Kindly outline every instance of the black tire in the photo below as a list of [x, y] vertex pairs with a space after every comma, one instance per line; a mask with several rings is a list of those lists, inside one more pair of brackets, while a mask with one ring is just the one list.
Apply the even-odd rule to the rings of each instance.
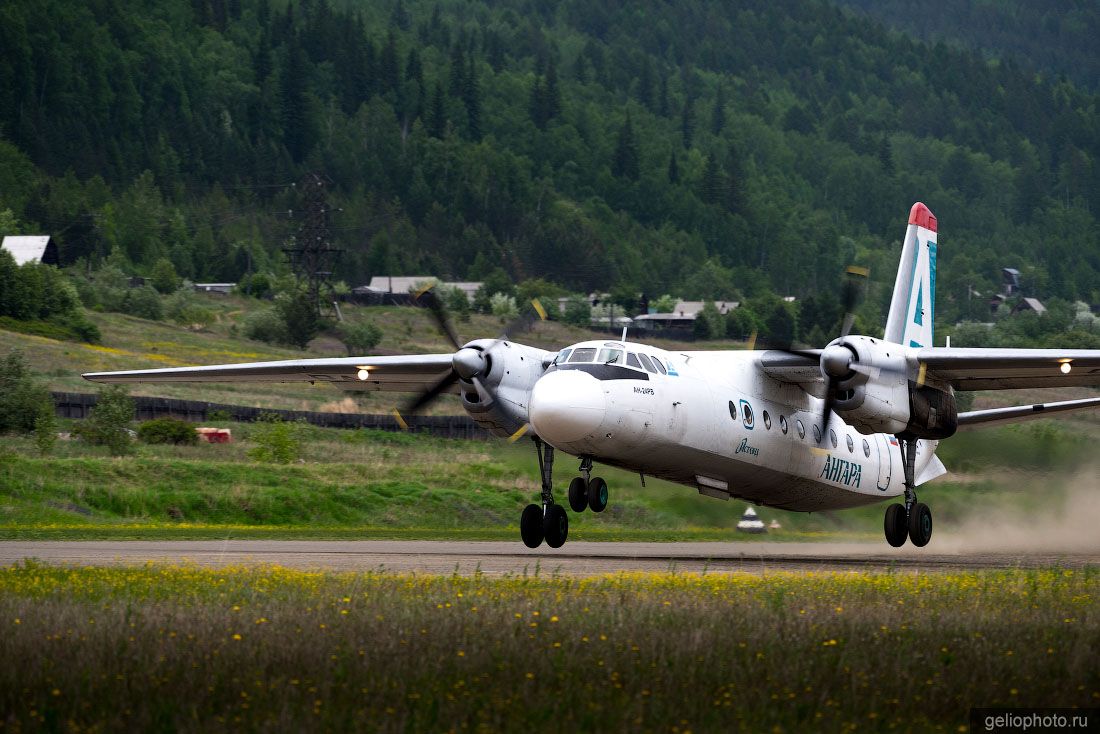
[[915, 547], [923, 547], [927, 545], [932, 535], [932, 516], [929, 507], [923, 503], [918, 502], [913, 505], [909, 514], [908, 531], [910, 540]]
[[568, 490], [568, 498], [570, 507], [573, 511], [578, 513], [582, 512], [588, 507], [587, 488], [585, 481], [582, 477], [575, 477], [570, 483]]
[[544, 518], [544, 534], [547, 545], [552, 548], [560, 548], [566, 541], [568, 534], [568, 516], [563, 506], [557, 504], [549, 505]]
[[588, 485], [587, 498], [589, 508], [594, 512], [598, 513], [603, 511], [607, 507], [609, 490], [606, 482], [601, 478], [598, 477], [591, 480]]
[[521, 539], [526, 546], [533, 549], [538, 547], [542, 544], [544, 537], [543, 511], [540, 505], [530, 504], [522, 511], [520, 522]]
[[888, 506], [885, 513], [884, 526], [885, 537], [890, 545], [894, 547], [901, 547], [906, 542], [908, 530], [908, 521], [904, 506], [900, 504], [895, 503]]

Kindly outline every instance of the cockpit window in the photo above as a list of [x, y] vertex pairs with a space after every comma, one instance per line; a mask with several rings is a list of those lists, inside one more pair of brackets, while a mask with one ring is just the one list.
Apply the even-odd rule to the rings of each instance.
[[656, 368], [655, 368], [647, 355], [639, 353], [638, 357], [644, 369], [649, 372], [656, 374]]
[[652, 361], [661, 374], [667, 374], [666, 370], [663, 364], [656, 357], [652, 357]]
[[566, 348], [561, 350], [555, 358], [553, 364], [565, 363], [567, 359], [572, 350], [571, 348]]
[[569, 360], [570, 363], [581, 363], [592, 362], [596, 352], [596, 348], [576, 348], [573, 352]]
[[597, 362], [605, 364], [622, 364], [623, 358], [623, 351], [619, 349], [603, 348], [600, 352]]
[[637, 369], [643, 369], [637, 357], [634, 353], [627, 353], [626, 362], [628, 366], [633, 367]]

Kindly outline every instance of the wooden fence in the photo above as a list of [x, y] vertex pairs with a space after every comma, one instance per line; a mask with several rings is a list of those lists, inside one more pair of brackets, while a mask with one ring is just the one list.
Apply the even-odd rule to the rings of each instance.
[[[136, 419], [140, 421], [164, 417], [172, 417], [198, 423], [210, 422], [212, 412], [224, 419], [242, 422], [254, 422], [263, 414], [278, 414], [283, 420], [292, 421], [301, 420], [317, 426], [348, 429], [370, 428], [391, 431], [402, 430], [393, 415], [331, 413], [311, 411], [281, 410], [158, 397], [132, 396], [136, 409]], [[411, 430], [448, 438], [473, 439], [486, 439], [491, 436], [465, 415], [459, 416], [409, 416], [407, 421]], [[81, 419], [87, 416], [96, 403], [97, 395], [86, 393], [52, 392], [56, 413], [59, 417]]]

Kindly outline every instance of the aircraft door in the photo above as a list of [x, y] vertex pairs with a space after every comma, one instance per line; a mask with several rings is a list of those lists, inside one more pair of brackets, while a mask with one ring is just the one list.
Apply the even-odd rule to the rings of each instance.
[[878, 453], [878, 467], [877, 488], [881, 491], [885, 491], [889, 488], [892, 477], [892, 467], [894, 451], [894, 447], [885, 434], [875, 434], [874, 441], [874, 445]]

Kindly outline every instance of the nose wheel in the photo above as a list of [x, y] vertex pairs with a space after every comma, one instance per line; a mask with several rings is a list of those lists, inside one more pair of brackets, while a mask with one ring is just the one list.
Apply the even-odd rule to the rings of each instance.
[[930, 541], [933, 526], [930, 508], [925, 504], [918, 501], [915, 490], [915, 458], [916, 440], [899, 436], [899, 444], [903, 459], [905, 488], [905, 504], [891, 504], [886, 511], [884, 521], [884, 533], [889, 544], [894, 547], [903, 546], [907, 538], [915, 547], [924, 547]]
[[[520, 532], [523, 543], [530, 548], [538, 548], [544, 541], [550, 548], [559, 548], [567, 541], [569, 520], [565, 508], [554, 501], [552, 490], [552, 473], [554, 448], [537, 437], [534, 438], [541, 476], [541, 505], [532, 503], [525, 507], [520, 517]], [[601, 512], [606, 508], [608, 500], [608, 485], [601, 477], [591, 478], [592, 461], [590, 457], [584, 457], [579, 469], [583, 476], [575, 477], [570, 483], [568, 491], [568, 502], [574, 513], [590, 509], [594, 512]]]

